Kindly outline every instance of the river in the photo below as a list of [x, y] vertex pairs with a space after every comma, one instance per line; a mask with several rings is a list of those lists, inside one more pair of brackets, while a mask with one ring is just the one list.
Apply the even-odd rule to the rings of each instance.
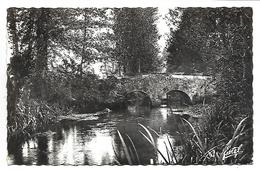
[[[45, 133], [44, 134], [40, 134], [22, 144], [22, 146], [12, 154], [8, 154], [8, 164], [37, 165], [109, 165], [118, 164], [118, 156], [122, 156], [124, 152], [117, 130], [121, 133], [125, 139], [127, 134], [132, 139], [139, 157], [140, 163], [145, 165], [150, 164], [159, 164], [164, 161], [157, 151], [156, 152], [150, 143], [143, 137], [139, 131], [146, 132], [138, 123], [150, 128], [151, 128], [159, 134], [157, 134], [151, 131], [157, 148], [165, 155], [167, 155], [165, 146], [168, 142], [167, 137], [173, 145], [174, 150], [176, 151], [177, 157], [181, 155], [182, 141], [181, 130], [187, 129], [187, 127], [183, 125], [180, 115], [171, 114], [169, 108], [163, 107], [158, 108], [153, 108], [150, 110], [145, 110], [146, 114], [140, 114], [140, 111], [125, 111], [125, 110], [113, 112], [101, 118], [97, 121], [89, 122], [71, 122], [69, 121], [58, 124]], [[123, 159], [121, 164], [128, 164]]]

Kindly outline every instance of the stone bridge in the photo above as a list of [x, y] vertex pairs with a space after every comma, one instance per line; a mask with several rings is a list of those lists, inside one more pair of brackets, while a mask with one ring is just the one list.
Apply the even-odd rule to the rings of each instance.
[[211, 76], [191, 75], [185, 75], [163, 74], [149, 74], [145, 75], [140, 75], [133, 77], [121, 78], [119, 82], [116, 87], [116, 91], [120, 94], [124, 96], [132, 92], [140, 91], [147, 94], [150, 98], [153, 106], [157, 106], [161, 104], [163, 99], [167, 98], [167, 93], [174, 91], [179, 91], [185, 93], [189, 97], [191, 102], [193, 103], [195, 99], [201, 99], [205, 97], [205, 96], [209, 96], [215, 94], [215, 87], [212, 82], [213, 80]]

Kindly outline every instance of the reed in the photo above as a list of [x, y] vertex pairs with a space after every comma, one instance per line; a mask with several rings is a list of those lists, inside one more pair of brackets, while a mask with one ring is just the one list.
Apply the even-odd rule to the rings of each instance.
[[[191, 129], [193, 133], [196, 138], [189, 141], [191, 146], [196, 147], [195, 150], [200, 152], [199, 153], [191, 154], [192, 157], [200, 158], [193, 164], [226, 164], [226, 160], [224, 157], [227, 152], [233, 147], [235, 147], [237, 140], [245, 133], [243, 132], [245, 127], [244, 122], [245, 122], [247, 118], [243, 118], [237, 126], [234, 132], [232, 137], [227, 143], [213, 146], [209, 146], [206, 140], [203, 143], [202, 139], [191, 123], [185, 119], [183, 119], [189, 126]], [[239, 163], [239, 158], [237, 158], [235, 162]], [[223, 150], [216, 151], [214, 150], [218, 148]], [[217, 139], [215, 139], [215, 143], [216, 142], [220, 141]], [[236, 164], [234, 163], [229, 163], [232, 164]]]
[[167, 160], [167, 159], [163, 154], [157, 147], [153, 138], [150, 131], [143, 125], [139, 123], [138, 125], [139, 125], [144, 129], [147, 134], [147, 135], [141, 131], [138, 132], [152, 145], [152, 146], [161, 156], [165, 162], [165, 164], [170, 164], [170, 160]]
[[[117, 133], [119, 137], [120, 143], [122, 145], [123, 151], [123, 156], [120, 156], [116, 151], [114, 146], [113, 144], [113, 148], [115, 155], [116, 158], [115, 159], [116, 163], [120, 165], [122, 164], [135, 165], [139, 165], [140, 163], [140, 161], [139, 156], [133, 141], [130, 137], [130, 136], [126, 134], [126, 138], [123, 138], [122, 134], [117, 129]], [[130, 143], [127, 143], [128, 142]]]
[[[202, 137], [195, 128], [192, 123], [187, 120], [182, 118], [183, 122], [191, 129], [193, 136], [186, 136], [190, 132], [185, 132], [186, 134], [181, 135], [185, 136], [182, 145], [184, 149], [182, 152], [182, 157], [177, 158], [176, 150], [174, 148], [174, 144], [170, 142], [169, 136], [164, 143], [166, 154], [165, 154], [158, 148], [155, 140], [153, 137], [152, 133], [156, 133], [154, 134], [158, 136], [160, 135], [154, 130], [139, 123], [138, 124], [142, 130], [137, 130], [144, 138], [162, 158], [163, 160], [160, 164], [159, 161], [155, 161], [155, 164], [178, 165], [203, 164], [234, 164], [239, 163], [241, 159], [245, 158], [245, 154], [239, 154], [234, 161], [228, 159], [224, 157], [232, 147], [236, 148], [241, 145], [237, 143], [239, 138], [246, 133], [245, 130], [245, 122], [247, 118], [242, 119], [238, 125], [233, 133], [232, 138], [224, 143], [224, 139], [215, 139], [211, 140], [206, 138], [205, 137], [204, 142]], [[126, 135], [127, 139], [130, 143], [126, 143], [123, 137], [118, 130], [119, 139], [123, 147], [124, 154], [127, 160], [127, 164], [141, 164], [138, 153], [132, 140], [128, 135]], [[220, 132], [221, 124], [219, 122], [217, 129], [220, 129], [216, 132]], [[119, 157], [117, 154], [117, 161], [120, 161]]]
[[46, 101], [42, 101], [33, 99], [28, 99], [24, 100], [20, 100], [17, 105], [16, 112], [16, 116], [10, 124], [9, 122], [7, 126], [8, 134], [8, 142], [13, 140], [18, 141], [18, 140], [22, 142], [22, 141], [26, 140], [32, 136], [33, 134], [44, 131], [48, 125], [55, 123], [57, 116], [62, 114], [63, 112], [54, 105], [50, 106], [49, 105]]

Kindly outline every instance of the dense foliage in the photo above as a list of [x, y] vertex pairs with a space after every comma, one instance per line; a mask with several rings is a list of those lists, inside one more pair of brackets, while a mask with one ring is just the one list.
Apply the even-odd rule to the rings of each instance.
[[114, 29], [116, 41], [115, 56], [118, 56], [119, 70], [128, 75], [134, 75], [142, 73], [147, 73], [156, 72], [160, 66], [160, 62], [158, 58], [158, 51], [159, 51], [157, 43], [158, 39], [158, 32], [156, 26], [156, 18], [157, 8], [122, 8], [115, 10], [115, 22]]
[[[175, 71], [188, 73], [199, 72], [208, 75], [212, 75], [216, 80], [211, 84], [216, 84], [217, 88], [217, 97], [213, 98], [212, 104], [214, 104], [214, 112], [207, 119], [207, 123], [203, 129], [203, 137], [208, 139], [211, 143], [220, 143], [224, 138], [224, 142], [231, 138], [236, 126], [244, 118], [248, 116], [245, 137], [244, 141], [241, 141], [244, 145], [245, 150], [248, 154], [242, 162], [250, 162], [252, 153], [252, 118], [253, 114], [252, 107], [252, 8], [179, 8], [177, 10], [182, 12], [182, 20], [177, 31], [173, 32], [168, 47], [169, 54], [168, 59], [168, 71], [173, 72]], [[177, 13], [172, 12], [172, 18], [176, 17]]]

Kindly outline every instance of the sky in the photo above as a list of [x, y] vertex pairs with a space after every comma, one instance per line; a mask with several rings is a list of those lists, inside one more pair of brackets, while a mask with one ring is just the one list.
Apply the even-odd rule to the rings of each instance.
[[169, 8], [164, 8], [160, 7], [162, 8], [158, 8], [158, 15], [159, 17], [157, 22], [157, 26], [158, 32], [160, 36], [159, 41], [158, 39], [158, 44], [160, 48], [159, 51], [158, 57], [162, 58], [163, 64], [164, 67], [161, 68], [161, 72], [166, 72], [166, 56], [163, 55], [163, 52], [166, 47], [168, 38], [170, 33], [170, 30], [171, 26], [167, 25], [167, 21], [166, 21], [165, 17], [169, 12]]
[[169, 11], [169, 9], [167, 8], [158, 8], [158, 12], [159, 18], [157, 23], [157, 27], [158, 31], [161, 36], [159, 40], [158, 39], [158, 43], [160, 47], [160, 48], [161, 53], [166, 45], [167, 37], [167, 36], [170, 32], [170, 28], [167, 24], [165, 18], [164, 20], [165, 14], [166, 16]]

